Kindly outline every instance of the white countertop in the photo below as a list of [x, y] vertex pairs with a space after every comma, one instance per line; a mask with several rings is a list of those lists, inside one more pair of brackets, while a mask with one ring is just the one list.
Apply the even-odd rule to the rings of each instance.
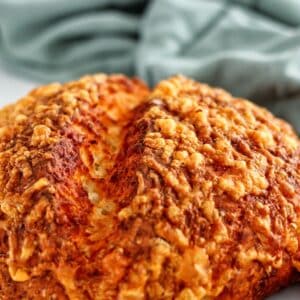
[[[1, 107], [7, 104], [14, 102], [21, 97], [27, 94], [30, 90], [39, 85], [39, 83], [28, 80], [23, 79], [3, 69], [0, 64], [0, 105]], [[288, 288], [277, 294], [269, 298], [268, 300], [300, 300], [300, 285]]]
[[6, 70], [0, 65], [0, 107], [2, 107], [7, 104], [14, 102], [21, 97], [25, 95], [32, 89], [39, 84], [35, 82], [29, 81], [17, 76]]

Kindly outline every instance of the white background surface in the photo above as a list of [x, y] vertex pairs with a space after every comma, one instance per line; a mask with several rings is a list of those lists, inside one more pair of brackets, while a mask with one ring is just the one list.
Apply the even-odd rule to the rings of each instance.
[[[21, 97], [27, 94], [30, 90], [39, 85], [37, 82], [29, 81], [19, 77], [3, 69], [0, 63], [0, 105], [1, 107], [7, 104], [14, 102]], [[286, 289], [279, 293], [267, 299], [269, 300], [300, 300], [300, 284]]]
[[25, 95], [33, 88], [39, 84], [31, 81], [28, 81], [13, 74], [9, 72], [2, 67], [0, 61], [0, 107], [2, 107], [7, 104], [14, 102], [21, 97]]

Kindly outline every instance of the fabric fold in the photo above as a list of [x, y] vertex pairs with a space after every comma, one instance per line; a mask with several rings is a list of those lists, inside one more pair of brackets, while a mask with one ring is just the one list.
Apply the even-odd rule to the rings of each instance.
[[[252, 99], [295, 123], [294, 124], [300, 132], [300, 119], [295, 118], [293, 110], [298, 107], [300, 96], [300, 2], [296, 0], [188, 0], [154, 0], [150, 1], [136, 0], [98, 0], [74, 1], [60, 0], [49, 1], [41, 0], [0, 0], [0, 58], [5, 65], [15, 71], [43, 82], [69, 80], [92, 72], [121, 73], [140, 76], [151, 85], [166, 77], [179, 73], [190, 76], [198, 80], [229, 90], [235, 95]], [[292, 104], [281, 109], [291, 99]]]

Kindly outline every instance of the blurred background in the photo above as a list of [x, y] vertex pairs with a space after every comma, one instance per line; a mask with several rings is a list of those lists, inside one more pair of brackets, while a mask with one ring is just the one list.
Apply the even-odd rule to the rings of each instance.
[[[86, 73], [104, 72], [111, 73], [124, 73], [131, 76], [139, 76], [152, 86], [163, 78], [179, 73], [190, 76], [200, 81], [227, 89], [236, 96], [248, 98], [272, 110], [276, 115], [286, 119], [300, 132], [300, 0], [129, 0], [0, 0], [0, 107], [16, 100], [35, 86], [53, 81], [66, 81], [77, 78]], [[299, 287], [289, 288], [271, 299], [299, 299], [300, 291]]]
[[142, 77], [149, 85], [153, 85], [163, 78], [179, 73], [190, 76], [200, 81], [225, 88], [237, 96], [248, 98], [272, 110], [275, 114], [288, 120], [300, 131], [300, 0], [294, 0], [83, 0], [0, 0], [0, 105], [16, 100], [34, 86], [52, 81], [65, 81], [77, 78], [86, 73], [104, 72], [111, 73], [123, 73]]

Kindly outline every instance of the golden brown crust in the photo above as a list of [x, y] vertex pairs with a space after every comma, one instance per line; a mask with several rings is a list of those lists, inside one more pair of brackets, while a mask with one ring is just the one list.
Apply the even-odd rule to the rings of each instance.
[[[72, 277], [77, 268], [88, 263], [85, 272], [96, 272], [96, 263], [89, 264], [90, 253], [84, 253], [92, 247], [98, 247], [93, 241], [89, 247], [89, 239], [93, 237], [97, 241], [97, 232], [101, 226], [100, 221], [90, 219], [97, 199], [89, 199], [88, 187], [100, 185], [111, 165], [122, 141], [124, 128], [132, 116], [133, 109], [146, 99], [148, 88], [139, 80], [127, 78], [121, 75], [108, 76], [101, 74], [94, 76], [88, 76], [76, 82], [72, 82], [64, 85], [54, 84], [34, 90], [26, 97], [15, 104], [4, 108], [0, 113], [1, 134], [0, 139], [0, 217], [0, 258], [1, 268], [0, 295], [10, 300], [13, 295], [22, 295], [23, 299], [49, 299], [69, 297], [76, 298], [77, 294]], [[53, 289], [45, 286], [48, 278], [52, 278]], [[83, 291], [78, 297], [84, 298], [87, 291]], [[84, 275], [78, 271], [79, 277]], [[97, 157], [91, 156], [97, 152]], [[99, 280], [99, 275], [94, 277]]]
[[300, 218], [300, 142], [289, 125], [248, 101], [234, 98], [222, 90], [211, 88], [180, 76], [161, 82], [150, 95], [146, 86], [137, 80], [118, 75], [108, 76], [101, 74], [63, 85], [55, 84], [37, 89], [19, 102], [0, 111], [0, 184], [3, 188], [0, 192], [0, 291], [4, 299], [11, 299], [12, 295], [26, 299], [130, 299], [175, 299], [179, 300], [208, 299], [261, 299], [296, 279], [300, 266], [299, 244]]

